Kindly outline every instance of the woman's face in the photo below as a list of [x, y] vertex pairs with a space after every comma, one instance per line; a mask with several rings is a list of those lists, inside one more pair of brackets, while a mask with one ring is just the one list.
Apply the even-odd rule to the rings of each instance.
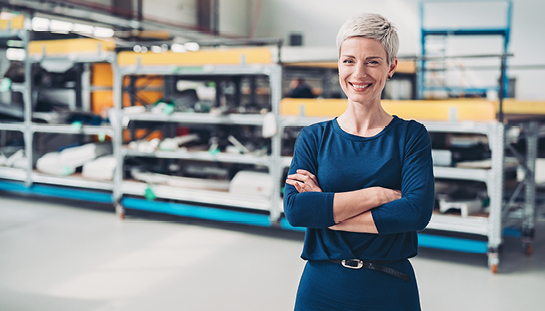
[[340, 85], [350, 101], [362, 103], [380, 99], [381, 94], [388, 76], [393, 74], [397, 65], [397, 58], [392, 64], [388, 65], [386, 52], [380, 42], [374, 39], [359, 37], [352, 37], [345, 40], [341, 45], [340, 54], [338, 65]]

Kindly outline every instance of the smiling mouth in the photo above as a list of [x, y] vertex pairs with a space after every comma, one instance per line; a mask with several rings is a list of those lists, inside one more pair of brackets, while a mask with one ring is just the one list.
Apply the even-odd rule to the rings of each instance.
[[362, 90], [367, 88], [371, 86], [372, 84], [372, 83], [364, 85], [356, 85], [352, 83], [349, 82], [349, 84], [353, 87], [358, 90]]

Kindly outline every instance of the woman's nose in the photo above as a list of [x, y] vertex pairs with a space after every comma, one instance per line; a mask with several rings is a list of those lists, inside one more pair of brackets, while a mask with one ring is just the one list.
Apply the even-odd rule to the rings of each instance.
[[363, 78], [367, 77], [367, 72], [366, 67], [362, 64], [363, 65], [358, 65], [356, 66], [354, 74], [356, 78]]

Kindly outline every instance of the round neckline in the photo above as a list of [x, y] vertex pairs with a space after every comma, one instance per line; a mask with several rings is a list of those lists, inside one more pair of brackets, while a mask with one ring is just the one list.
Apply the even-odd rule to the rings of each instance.
[[393, 117], [391, 121], [378, 133], [376, 135], [367, 137], [351, 134], [343, 130], [338, 123], [337, 117], [334, 117], [336, 118], [332, 120], [334, 130], [343, 137], [352, 140], [361, 141], [375, 139], [383, 135], [391, 128], [393, 124], [397, 122], [400, 119], [395, 115], [391, 116]]

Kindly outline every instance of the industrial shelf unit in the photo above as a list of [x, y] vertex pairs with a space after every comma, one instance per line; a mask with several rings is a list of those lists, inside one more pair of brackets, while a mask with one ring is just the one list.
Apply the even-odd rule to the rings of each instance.
[[[489, 1], [490, 2], [500, 2], [506, 4], [505, 14], [505, 23], [504, 27], [462, 28], [458, 27], [446, 28], [428, 28], [424, 26], [425, 20], [426, 4], [442, 4], [455, 3], [451, 1], [422, 0], [420, 4], [421, 45], [421, 59], [419, 62], [417, 80], [418, 99], [423, 99], [425, 91], [436, 90], [444, 90], [452, 93], [479, 94], [485, 94], [489, 90], [496, 90], [502, 99], [508, 91], [507, 62], [506, 58], [510, 39], [511, 26], [512, 4], [511, 0]], [[500, 80], [499, 87], [495, 85], [477, 88], [473, 87], [441, 85], [436, 86], [428, 85], [426, 79], [427, 73], [432, 69], [427, 67], [428, 61], [445, 61], [446, 55], [435, 56], [430, 56], [426, 45], [428, 37], [438, 37], [461, 36], [500, 36], [503, 40], [502, 52], [500, 51], [502, 65], [500, 69]], [[476, 3], [472, 1], [465, 1], [468, 9]]]
[[[424, 124], [430, 133], [481, 134], [487, 136], [491, 152], [491, 168], [486, 169], [434, 166], [434, 174], [436, 179], [477, 181], [485, 183], [490, 201], [488, 216], [476, 216], [462, 217], [455, 215], [434, 213], [427, 228], [445, 233], [454, 232], [486, 237], [486, 242], [478, 239], [456, 238], [438, 234], [430, 235], [425, 231], [419, 234], [419, 246], [466, 252], [487, 254], [489, 267], [493, 272], [497, 271], [501, 246], [505, 228], [513, 226], [520, 233], [524, 250], [531, 254], [535, 222], [535, 183], [534, 179], [540, 123], [544, 119], [539, 116], [507, 116], [505, 122], [495, 121], [495, 109], [492, 103], [476, 102], [451, 101], [451, 105], [460, 111], [471, 108], [475, 111], [487, 111], [482, 117], [472, 121], [470, 116], [463, 116], [459, 121], [437, 120], [426, 121], [426, 117], [431, 116], [430, 108], [440, 106], [446, 111], [452, 109], [445, 103], [414, 102], [410, 111], [405, 110], [401, 103], [384, 101], [385, 110], [406, 119], [413, 118]], [[505, 150], [510, 149], [509, 142], [517, 139], [524, 139], [526, 143], [525, 155], [517, 155], [519, 163], [525, 172], [525, 179], [519, 183], [519, 187], [511, 197], [513, 201], [524, 187], [524, 206], [521, 214], [511, 213], [512, 202], [504, 188], [504, 173], [515, 168], [504, 166]], [[291, 113], [293, 106], [313, 104], [310, 102], [289, 99], [284, 100], [281, 111], [291, 116], [283, 116], [281, 128], [292, 126], [305, 126], [332, 118], [326, 117], [300, 117]], [[512, 128], [520, 129], [520, 137], [507, 137], [506, 133]], [[332, 100], [321, 103], [324, 107], [337, 105], [339, 100]], [[284, 157], [281, 165], [289, 166], [292, 158]], [[440, 114], [435, 114], [431, 117], [441, 118]]]
[[[0, 130], [5, 131], [16, 131], [23, 133], [24, 146], [24, 150], [31, 148], [32, 133], [30, 129], [31, 123], [30, 105], [31, 95], [30, 86], [31, 84], [29, 79], [26, 79], [24, 83], [11, 86], [9, 91], [14, 90], [22, 92], [23, 96], [24, 110], [24, 122], [14, 122], [0, 123]], [[20, 15], [10, 20], [7, 20], [0, 31], [0, 38], [7, 40], [14, 39], [22, 41], [22, 45], [26, 54], [30, 38], [29, 21], [29, 17], [25, 15]], [[27, 157], [26, 169], [17, 168], [0, 167], [0, 177], [12, 180], [25, 182], [29, 186], [31, 182], [30, 178], [32, 167], [32, 159]], [[27, 57], [24, 61], [24, 72], [25, 76], [30, 76], [32, 63]]]
[[[271, 139], [271, 153], [263, 156], [225, 153], [166, 151], [159, 151], [151, 153], [136, 151], [125, 148], [117, 156], [118, 163], [124, 163], [127, 156], [227, 163], [234, 163], [263, 166], [268, 168], [268, 173], [274, 182], [270, 199], [235, 195], [231, 193], [217, 191], [185, 188], [123, 180], [122, 171], [118, 170], [115, 176], [115, 183], [114, 196], [116, 200], [116, 210], [120, 218], [124, 216], [125, 208], [140, 209], [151, 211], [159, 211], [174, 214], [215, 219], [217, 214], [237, 215], [227, 220], [245, 223], [273, 225], [280, 219], [282, 204], [280, 196], [281, 173], [277, 168], [280, 161], [280, 135], [273, 135]], [[114, 77], [114, 93], [117, 110], [121, 107], [123, 92], [121, 85], [126, 76], [137, 75], [157, 75], [161, 76], [190, 77], [197, 79], [215, 78], [219, 77], [268, 76], [270, 92], [270, 111], [277, 119], [279, 115], [279, 104], [282, 94], [282, 87], [281, 83], [282, 67], [273, 60], [276, 48], [261, 47], [257, 48], [218, 50], [206, 50], [181, 54], [168, 52], [160, 54], [148, 53], [120, 52], [118, 56], [119, 61]], [[208, 113], [198, 113], [176, 112], [167, 115], [150, 113], [126, 114], [119, 110], [119, 117], [126, 125], [129, 121], [148, 121], [177, 124], [186, 126], [197, 125], [241, 125], [263, 126], [265, 117], [262, 113], [243, 114], [233, 113], [226, 115], [216, 115]], [[143, 197], [147, 189], [151, 189], [157, 199], [175, 200], [177, 203], [168, 204], [160, 200], [142, 203], [142, 199], [125, 196], [127, 195]], [[265, 212], [265, 214], [246, 213], [217, 209], [211, 209], [202, 205], [211, 205]], [[122, 131], [117, 131], [117, 140], [121, 141]]]
[[[76, 175], [64, 176], [58, 176], [50, 175], [33, 170], [34, 135], [38, 133], [44, 133], [70, 135], [97, 135], [115, 137], [112, 126], [104, 125], [99, 126], [75, 124], [45, 124], [32, 122], [34, 117], [32, 92], [33, 88], [32, 75], [32, 67], [42, 62], [47, 62], [51, 64], [74, 64], [109, 62], [113, 63], [115, 59], [115, 51], [109, 49], [113, 46], [113, 42], [103, 42], [92, 39], [71, 39], [69, 44], [67, 40], [39, 41], [31, 41], [34, 33], [30, 28], [31, 15], [24, 15], [25, 21], [20, 29], [15, 30], [11, 29], [0, 31], [0, 38], [17, 38], [21, 40], [26, 56], [24, 62], [24, 83], [12, 83], [10, 91], [23, 93], [24, 111], [24, 118], [22, 122], [12, 121], [0, 123], [0, 131], [19, 131], [23, 133], [24, 139], [24, 154], [27, 161], [25, 169], [6, 167], [0, 167], [0, 179], [9, 181], [0, 181], [0, 189], [42, 194], [55, 196], [104, 202], [112, 202], [111, 195], [113, 188], [113, 182], [89, 180]], [[87, 87], [82, 88], [78, 87], [75, 92], [92, 91]], [[61, 49], [56, 48], [61, 45]], [[24, 182], [23, 186], [20, 182]]]

